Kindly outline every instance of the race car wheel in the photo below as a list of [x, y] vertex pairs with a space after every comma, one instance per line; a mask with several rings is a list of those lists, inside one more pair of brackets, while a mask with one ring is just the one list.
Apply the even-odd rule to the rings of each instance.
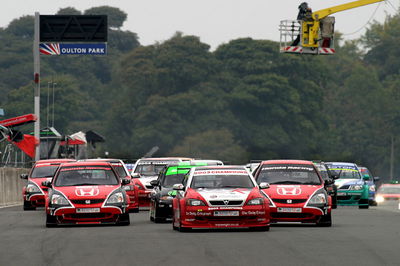
[[30, 210], [34, 210], [37, 208], [33, 206], [30, 201], [24, 201], [23, 208], [24, 211]]
[[46, 214], [46, 227], [48, 228], [52, 227], [56, 227], [57, 225], [57, 221], [56, 216], [51, 216], [53, 215]]
[[[360, 206], [359, 204], [359, 209], [367, 209], [369, 208], [369, 204], [368, 200], [363, 200], [362, 198], [359, 202]], [[362, 204], [364, 205], [361, 205]]]
[[121, 226], [125, 226], [130, 225], [130, 222], [129, 213], [123, 213], [125, 214], [121, 214], [119, 217], [119, 219], [117, 224]]
[[250, 230], [253, 231], [268, 231], [270, 230], [270, 226], [263, 226], [261, 227], [251, 227]]
[[332, 209], [337, 209], [337, 195], [336, 195], [332, 197]]
[[157, 204], [155, 204], [154, 209], [154, 216], [153, 218], [155, 223], [158, 223], [165, 222], [166, 219], [162, 217], [157, 217], [158, 209]]
[[139, 208], [133, 208], [135, 209], [130, 209], [129, 212], [132, 213], [138, 213], [139, 212]]
[[320, 227], [331, 227], [332, 225], [332, 218], [330, 213], [326, 215], [322, 215], [320, 219], [319, 220], [316, 225]]

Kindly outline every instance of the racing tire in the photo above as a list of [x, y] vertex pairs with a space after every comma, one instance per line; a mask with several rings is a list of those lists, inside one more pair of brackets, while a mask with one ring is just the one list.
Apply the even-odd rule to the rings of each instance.
[[35, 210], [36, 210], [36, 207], [33, 206], [30, 201], [24, 201], [23, 208], [24, 211]]
[[337, 195], [336, 195], [332, 197], [332, 209], [337, 209]]
[[192, 228], [186, 227], [182, 227], [181, 224], [178, 228], [178, 231], [181, 232], [189, 232], [193, 229]]
[[329, 214], [321, 216], [319, 220], [316, 224], [318, 227], [331, 227], [332, 225], [332, 217], [330, 212]]
[[125, 214], [121, 214], [119, 217], [119, 219], [117, 223], [120, 226], [126, 226], [130, 225], [130, 220], [129, 213], [123, 213]]
[[363, 200], [363, 199], [359, 201], [359, 204], [363, 204], [364, 205], [359, 205], [359, 209], [369, 209], [369, 203], [367, 198], [367, 200]]
[[158, 211], [157, 204], [155, 204], [154, 209], [154, 215], [153, 219], [155, 220], [152, 220], [156, 223], [161, 223], [166, 221], [166, 218], [161, 217], [157, 217], [157, 212], [158, 214], [157, 209]]
[[46, 214], [46, 227], [48, 228], [52, 228], [57, 226], [57, 221], [56, 216], [51, 216], [53, 215]]
[[251, 231], [255, 231], [259, 232], [261, 231], [263, 232], [268, 231], [270, 230], [270, 226], [263, 226], [261, 227], [251, 227], [250, 229]]
[[135, 209], [131, 209], [130, 208], [129, 213], [139, 213], [139, 208], [133, 208]]

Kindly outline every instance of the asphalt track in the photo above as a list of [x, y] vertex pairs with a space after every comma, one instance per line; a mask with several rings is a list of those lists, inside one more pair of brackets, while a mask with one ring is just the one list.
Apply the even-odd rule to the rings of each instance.
[[355, 207], [339, 207], [333, 214], [334, 225], [330, 228], [321, 228], [304, 225], [284, 225], [272, 226], [270, 232], [250, 232], [245, 230], [227, 231], [200, 231], [185, 233], [173, 231], [170, 223], [156, 224], [149, 221], [147, 210], [131, 216], [131, 226], [91, 226], [46, 228], [44, 210], [22, 211], [22, 206], [4, 208], [0, 209], [0, 265], [175, 265], [378, 265], [400, 265], [400, 213], [397, 202], [386, 206], [373, 207], [367, 210], [360, 210]]

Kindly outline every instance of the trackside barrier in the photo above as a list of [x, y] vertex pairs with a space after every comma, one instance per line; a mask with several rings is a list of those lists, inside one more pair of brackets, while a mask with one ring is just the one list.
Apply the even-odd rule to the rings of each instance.
[[2, 167], [0, 170], [0, 206], [5, 206], [17, 204], [23, 204], [22, 195], [22, 189], [26, 181], [20, 178], [20, 174], [27, 174], [29, 171], [29, 169], [21, 168], [16, 168]]

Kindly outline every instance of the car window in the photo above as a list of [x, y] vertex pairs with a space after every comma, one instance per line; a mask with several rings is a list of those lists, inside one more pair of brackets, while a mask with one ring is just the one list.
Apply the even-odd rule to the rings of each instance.
[[268, 165], [270, 164], [261, 166], [261, 170], [256, 178], [258, 184], [265, 182], [272, 184], [298, 184], [317, 185], [322, 183], [316, 171], [312, 165], [290, 164], [286, 164]]
[[90, 185], [118, 185], [119, 183], [117, 177], [112, 170], [111, 167], [96, 166], [94, 167], [88, 167], [67, 167], [61, 168], [55, 182], [55, 186], [67, 186]]
[[59, 165], [48, 165], [46, 166], [36, 166], [33, 170], [31, 176], [31, 178], [38, 178], [49, 177], [53, 177]]

